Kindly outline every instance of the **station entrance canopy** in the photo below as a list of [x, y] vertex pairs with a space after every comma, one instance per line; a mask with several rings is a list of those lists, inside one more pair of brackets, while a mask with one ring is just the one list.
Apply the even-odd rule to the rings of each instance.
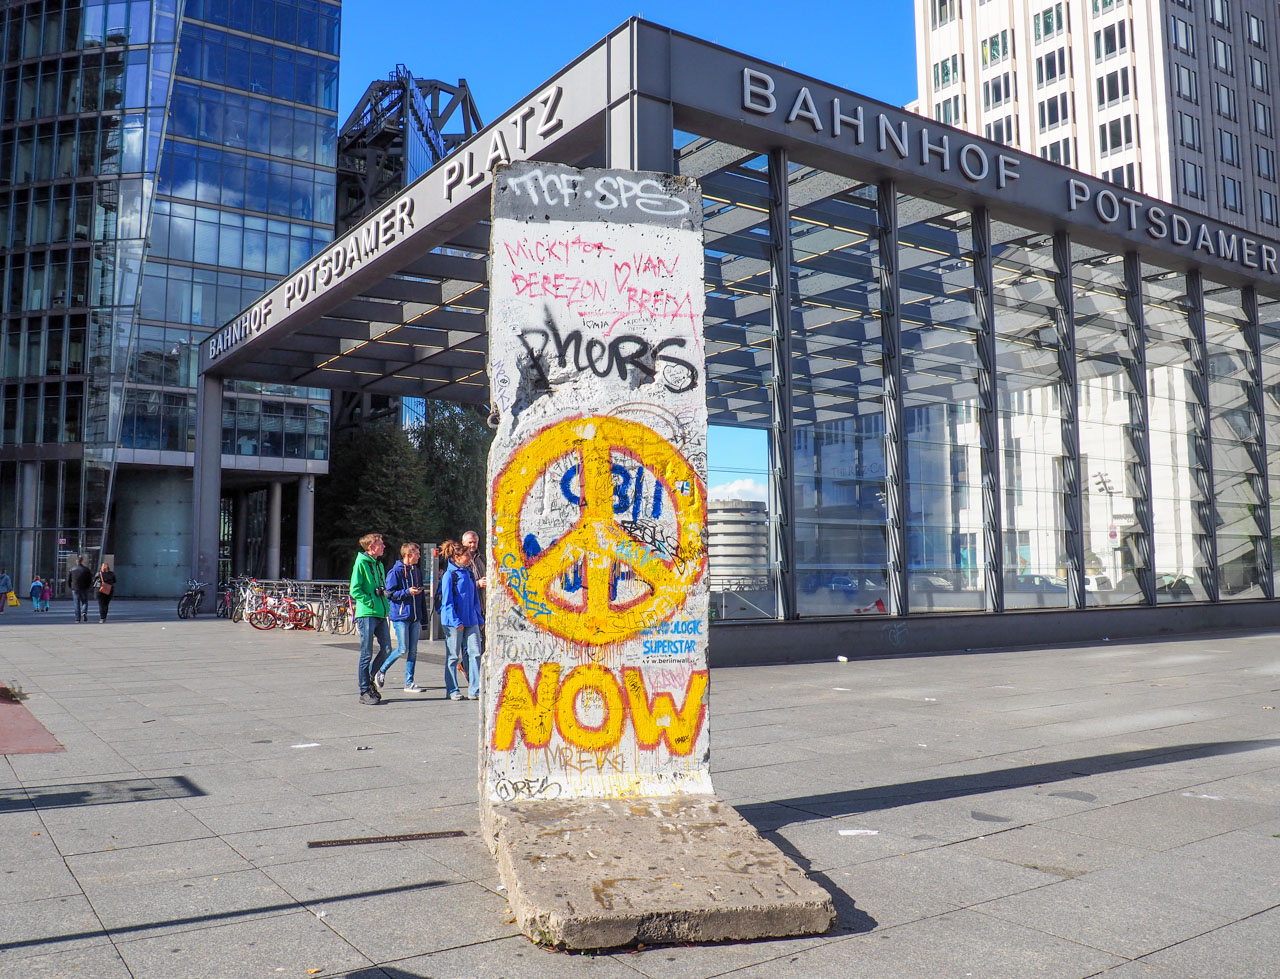
[[[1129, 344], [1144, 338], [1142, 300], [1123, 288], [1155, 268], [1199, 283], [1201, 275], [1251, 298], [1245, 318], [1257, 323], [1257, 305], [1280, 295], [1280, 244], [766, 62], [638, 20], [631, 19], [201, 343], [198, 399], [196, 572], [207, 579], [216, 545], [221, 380], [227, 378], [487, 404], [488, 214], [492, 168], [517, 159], [680, 173], [700, 180], [704, 196], [707, 392], [710, 422], [770, 430], [776, 564], [782, 568], [778, 617], [795, 615], [793, 420], [839, 423], [870, 409], [885, 412], [881, 539], [888, 525], [886, 605], [892, 615], [908, 607], [907, 502], [895, 473], [903, 473], [902, 367], [911, 366], [910, 399], [956, 402], [958, 388], [972, 386], [982, 406], [980, 495], [989, 493], [975, 542], [963, 546], [989, 572], [976, 611], [1003, 611], [998, 458], [991, 236], [993, 224], [1006, 229], [1000, 245], [1020, 248], [1023, 260], [1009, 288], [1029, 297], [1041, 275], [1032, 256], [1048, 254], [1061, 270], [1078, 263], [1118, 264], [1113, 298], [1127, 318], [1085, 317]], [[1070, 323], [1075, 323], [1069, 274], [1052, 311], [1025, 302], [1023, 333], [1000, 352], [1000, 377], [1034, 384], [1052, 362], [1054, 383], [1076, 390]], [[1057, 488], [1068, 502], [1053, 565], [1072, 568], [1068, 607], [1086, 608], [1081, 473], [1068, 464]], [[590, 284], [548, 274], [521, 287], [590, 301]], [[1149, 502], [1139, 500], [1120, 523], [1154, 537]], [[1096, 357], [1143, 387], [1129, 356], [1118, 349]], [[1156, 605], [1154, 567], [1148, 559], [1136, 580], [1146, 605]], [[972, 339], [981, 329], [971, 370], [949, 352]], [[672, 298], [624, 288], [629, 304], [666, 303]], [[1258, 597], [1273, 598], [1269, 550]], [[965, 237], [963, 255], [942, 240], [949, 229]], [[1133, 454], [1150, 479], [1150, 461], [1138, 439]], [[1077, 419], [1068, 403], [1063, 422], [1068, 444]], [[910, 269], [899, 267], [909, 237], [914, 250]], [[1078, 435], [1060, 454], [1079, 457]], [[962, 265], [969, 285], [953, 285]], [[1255, 473], [1266, 487], [1265, 459]], [[604, 194], [635, 192], [622, 184]]]

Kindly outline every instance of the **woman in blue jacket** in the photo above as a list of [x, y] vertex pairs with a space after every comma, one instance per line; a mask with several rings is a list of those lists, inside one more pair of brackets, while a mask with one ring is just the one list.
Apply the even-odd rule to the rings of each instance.
[[[475, 699], [479, 698], [479, 679], [481, 650], [480, 625], [483, 616], [475, 580], [469, 570], [471, 555], [469, 550], [456, 541], [448, 541], [440, 549], [449, 562], [441, 582], [441, 621], [445, 631], [446, 645], [445, 684], [447, 697], [452, 700]], [[459, 656], [465, 649], [469, 690], [464, 694], [458, 687], [456, 672]]]
[[386, 575], [385, 586], [389, 607], [389, 618], [397, 638], [397, 648], [371, 670], [377, 688], [384, 686], [386, 670], [403, 654], [406, 660], [404, 670], [405, 675], [404, 692], [416, 695], [425, 692], [414, 681], [418, 641], [427, 616], [426, 597], [420, 565], [421, 552], [417, 543], [407, 542], [400, 547], [401, 557]]

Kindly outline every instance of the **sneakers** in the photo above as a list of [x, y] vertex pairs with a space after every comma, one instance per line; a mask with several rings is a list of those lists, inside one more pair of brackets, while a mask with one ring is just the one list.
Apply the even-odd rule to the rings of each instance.
[[370, 705], [376, 705], [380, 703], [380, 698], [374, 691], [370, 691], [361, 694], [359, 699], [361, 704]]
[[464, 695], [458, 691], [453, 692], [455, 693], [450, 694], [448, 699], [452, 701], [459, 701], [465, 699]]
[[411, 683], [406, 685], [403, 689], [405, 693], [412, 694], [420, 694], [426, 692], [420, 686], [415, 683]]
[[380, 690], [385, 684], [385, 680], [386, 676], [385, 671], [378, 671], [373, 678], [373, 682], [376, 688]]

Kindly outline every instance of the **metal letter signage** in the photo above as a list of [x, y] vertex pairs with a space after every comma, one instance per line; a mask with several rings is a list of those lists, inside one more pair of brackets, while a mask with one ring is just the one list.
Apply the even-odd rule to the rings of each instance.
[[491, 402], [501, 418], [490, 458], [489, 562], [484, 670], [482, 791], [488, 807], [521, 799], [614, 798], [711, 792], [707, 724], [706, 431], [703, 256], [700, 191], [695, 181], [658, 174], [572, 168], [544, 163], [518, 163], [497, 169], [494, 186], [489, 322]]

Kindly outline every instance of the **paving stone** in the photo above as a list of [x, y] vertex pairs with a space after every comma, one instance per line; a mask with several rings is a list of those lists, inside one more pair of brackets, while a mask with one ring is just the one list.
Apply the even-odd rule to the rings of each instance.
[[1182, 792], [1172, 792], [1047, 821], [1047, 826], [1082, 835], [1134, 845], [1170, 848], [1266, 820], [1275, 814], [1274, 808], [1255, 803], [1200, 798], [1202, 794], [1187, 790]]
[[0, 905], [0, 973], [6, 972], [5, 960], [106, 943], [108, 939], [84, 894], [77, 894]]
[[[541, 948], [521, 936], [480, 942], [394, 961], [385, 974], [399, 979], [476, 976], [483, 976], [487, 979], [638, 979], [631, 955], [614, 959], [607, 955], [573, 956]], [[348, 979], [373, 979], [357, 973], [348, 975]]]
[[279, 975], [306, 976], [311, 969], [319, 969], [318, 975], [329, 975], [373, 965], [310, 912], [301, 911], [119, 943], [117, 947], [134, 979], [243, 979]]
[[1229, 919], [1205, 911], [1193, 910], [1138, 888], [1114, 886], [1079, 880], [1068, 880], [1007, 898], [978, 905], [973, 909], [1034, 929], [1127, 958], [1136, 958], [1169, 945], [1189, 939], [1227, 924]]
[[[69, 950], [26, 956], [13, 966], [17, 974], [26, 979], [107, 979], [134, 979], [115, 947], [107, 943], [84, 947], [78, 946]], [[5, 967], [4, 953], [0, 951], [0, 969]]]
[[1155, 953], [1141, 960], [1192, 979], [1218, 979], [1228, 976], [1238, 979], [1274, 979], [1280, 956], [1280, 909], [1273, 909]]
[[1022, 827], [954, 844], [950, 850], [1003, 861], [1064, 878], [1072, 878], [1103, 869], [1129, 865], [1150, 855], [1151, 850], [1077, 835], [1040, 825]]

